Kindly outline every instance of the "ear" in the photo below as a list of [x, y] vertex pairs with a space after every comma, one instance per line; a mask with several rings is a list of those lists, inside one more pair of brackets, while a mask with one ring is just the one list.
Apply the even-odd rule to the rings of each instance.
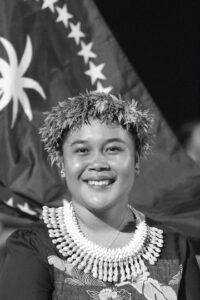
[[64, 163], [64, 159], [62, 155], [59, 155], [58, 158], [59, 163], [58, 164], [60, 170], [61, 176], [62, 177], [64, 178], [65, 176], [65, 170]]
[[58, 166], [61, 167], [63, 163], [63, 157], [58, 151], [56, 154], [56, 161]]
[[135, 157], [135, 170], [136, 174], [139, 174], [140, 172], [140, 161], [138, 152], [136, 152]]

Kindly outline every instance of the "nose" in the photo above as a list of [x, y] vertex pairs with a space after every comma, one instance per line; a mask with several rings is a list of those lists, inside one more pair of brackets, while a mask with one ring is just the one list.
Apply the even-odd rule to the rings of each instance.
[[110, 170], [110, 166], [107, 160], [103, 154], [98, 153], [98, 154], [95, 155], [89, 166], [89, 170], [94, 171], [99, 171]]

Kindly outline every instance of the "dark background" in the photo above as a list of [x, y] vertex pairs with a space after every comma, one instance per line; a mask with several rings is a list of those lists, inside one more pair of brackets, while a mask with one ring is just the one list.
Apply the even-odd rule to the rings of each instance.
[[157, 1], [153, 0], [149, 1], [137, 0], [123, 0], [119, 1], [115, 0], [95, 0], [100, 11], [116, 38], [153, 98], [159, 108], [174, 131], [177, 132], [183, 123], [195, 120], [200, 119], [200, 2], [190, 0], [186, 1], [182, 0]]

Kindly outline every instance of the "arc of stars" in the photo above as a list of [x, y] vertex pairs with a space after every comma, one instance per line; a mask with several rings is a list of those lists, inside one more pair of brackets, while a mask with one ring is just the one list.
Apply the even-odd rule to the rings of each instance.
[[95, 58], [98, 56], [93, 52], [91, 50], [93, 46], [93, 42], [91, 42], [87, 44], [86, 44], [83, 42], [81, 42], [81, 49], [78, 53], [79, 56], [83, 56], [85, 64], [87, 64], [90, 58]]
[[52, 12], [53, 12], [54, 14], [55, 10], [54, 4], [58, 2], [60, 0], [43, 0], [42, 10], [43, 9], [49, 8], [51, 11]]
[[114, 88], [112, 86], [104, 87], [103, 86], [101, 82], [99, 80], [97, 83], [97, 87], [96, 91], [101, 92], [108, 93], [106, 94], [110, 93], [110, 91]]
[[95, 83], [97, 79], [101, 79], [105, 80], [106, 78], [106, 77], [102, 72], [103, 67], [104, 69], [105, 63], [99, 64], [101, 65], [96, 65], [92, 62], [89, 62], [89, 70], [85, 71], [84, 73], [89, 76], [91, 77], [91, 83], [93, 84]]
[[75, 41], [77, 45], [79, 45], [81, 37], [83, 37], [86, 35], [81, 31], [80, 27], [81, 23], [79, 21], [76, 25], [70, 22], [69, 25], [70, 25], [71, 31], [68, 36], [70, 38], [74, 38]]
[[56, 22], [63, 22], [63, 23], [66, 28], [68, 27], [69, 19], [73, 18], [73, 15], [68, 12], [68, 9], [66, 3], [62, 8], [58, 7], [56, 7], [56, 8], [58, 15]]

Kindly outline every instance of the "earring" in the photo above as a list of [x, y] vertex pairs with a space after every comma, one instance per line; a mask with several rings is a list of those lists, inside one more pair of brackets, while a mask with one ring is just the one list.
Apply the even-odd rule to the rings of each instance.
[[63, 167], [60, 172], [62, 178], [65, 178], [65, 172]]
[[135, 172], [138, 176], [140, 172], [140, 170], [138, 166], [137, 166], [135, 166]]
[[140, 163], [139, 158], [139, 154], [140, 153], [136, 152], [135, 161], [135, 171], [136, 175], [139, 175], [140, 171], [140, 164], [139, 161]]

